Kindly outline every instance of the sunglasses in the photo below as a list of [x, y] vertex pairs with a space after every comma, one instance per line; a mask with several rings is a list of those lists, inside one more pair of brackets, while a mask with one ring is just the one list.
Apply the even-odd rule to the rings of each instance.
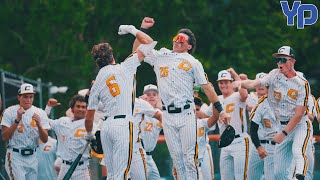
[[183, 43], [188, 41], [186, 37], [178, 35], [177, 35], [173, 38], [173, 42]]
[[285, 63], [289, 60], [285, 58], [274, 58], [275, 62], [278, 63], [278, 62]]

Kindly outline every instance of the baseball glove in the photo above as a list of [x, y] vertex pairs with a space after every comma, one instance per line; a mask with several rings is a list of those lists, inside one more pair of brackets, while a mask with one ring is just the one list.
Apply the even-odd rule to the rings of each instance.
[[95, 135], [96, 139], [91, 141], [90, 145], [91, 151], [91, 155], [92, 155], [98, 158], [103, 158], [104, 156], [101, 142], [100, 131], [96, 131]]
[[224, 131], [220, 137], [220, 138], [219, 142], [218, 147], [221, 148], [225, 147], [231, 144], [235, 137], [235, 130], [231, 125], [227, 125], [226, 129]]

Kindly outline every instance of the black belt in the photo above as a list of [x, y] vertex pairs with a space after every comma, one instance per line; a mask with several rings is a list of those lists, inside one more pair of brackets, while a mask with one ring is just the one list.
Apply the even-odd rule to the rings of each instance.
[[20, 153], [25, 156], [32, 155], [34, 154], [35, 151], [36, 153], [36, 149], [20, 149], [12, 148], [13, 152], [17, 152]]
[[168, 111], [168, 113], [181, 113], [182, 111], [182, 109], [189, 109], [191, 107], [190, 104], [187, 104], [182, 107], [184, 108], [177, 108], [173, 106], [175, 105], [170, 105], [166, 107], [167, 106], [162, 106], [162, 110], [166, 111], [167, 109]]
[[286, 125], [290, 122], [288, 121], [280, 121], [280, 124], [282, 125]]
[[265, 143], [274, 145], [277, 144], [273, 141], [264, 140], [260, 140], [261, 145], [262, 144], [267, 144]]
[[[63, 163], [68, 164], [66, 165], [71, 165], [73, 162], [68, 161], [64, 160], [63, 159]], [[81, 161], [77, 164], [80, 165], [84, 164], [84, 161]]]
[[147, 155], [152, 155], [152, 153], [153, 151], [149, 152], [146, 152]]
[[240, 137], [239, 133], [238, 135], [235, 135], [235, 138], [239, 138]]
[[[112, 117], [115, 119], [126, 118], [126, 115], [117, 115]], [[108, 117], [109, 116], [105, 116], [104, 120], [106, 120]]]

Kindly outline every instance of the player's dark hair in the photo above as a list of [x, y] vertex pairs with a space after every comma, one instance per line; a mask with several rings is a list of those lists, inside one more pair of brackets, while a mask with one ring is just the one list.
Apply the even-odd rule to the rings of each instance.
[[81, 102], [85, 102], [86, 104], [85, 97], [82, 96], [77, 94], [78, 95], [75, 95], [70, 99], [69, 104], [69, 108], [72, 108], [70, 109], [74, 108], [75, 105], [77, 101]]
[[98, 65], [100, 69], [101, 68], [112, 63], [113, 59], [113, 50], [109, 43], [104, 43], [104, 42], [93, 46], [91, 53], [91, 54], [93, 58], [96, 62], [97, 66]]
[[180, 29], [178, 32], [178, 34], [181, 33], [188, 35], [189, 38], [188, 41], [189, 44], [193, 46], [192, 47], [188, 52], [191, 54], [195, 51], [196, 47], [196, 40], [195, 36], [191, 30], [186, 28], [182, 28], [184, 29]]
[[194, 101], [195, 105], [197, 105], [201, 107], [203, 103], [202, 99], [199, 97], [194, 97]]

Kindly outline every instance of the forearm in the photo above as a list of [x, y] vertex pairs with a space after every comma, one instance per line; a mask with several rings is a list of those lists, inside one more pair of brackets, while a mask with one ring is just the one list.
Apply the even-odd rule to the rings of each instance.
[[137, 48], [138, 48], [140, 44], [151, 44], [149, 43], [153, 42], [153, 40], [150, 36], [145, 33], [141, 31], [138, 31], [136, 35], [136, 38], [133, 45], [132, 52], [135, 52]]
[[301, 120], [303, 116], [303, 114], [298, 114], [296, 113], [290, 120], [289, 122], [284, 129], [287, 133], [290, 133], [297, 125]]
[[39, 136], [40, 138], [43, 143], [46, 143], [48, 140], [48, 130], [46, 129], [42, 129], [44, 128], [40, 125], [38, 126]]
[[249, 89], [253, 89], [260, 84], [260, 80], [259, 79], [253, 80], [249, 80], [250, 79], [246, 80], [243, 80], [239, 83], [241, 83], [241, 88]]
[[214, 108], [213, 114], [210, 118], [209, 116], [208, 123], [208, 127], [210, 128], [217, 123], [217, 122], [219, 118], [219, 114], [217, 110], [215, 109]]
[[87, 110], [85, 118], [85, 127], [87, 132], [91, 132], [93, 128], [93, 123], [95, 110]]
[[5, 141], [9, 140], [13, 135], [18, 125], [19, 124], [13, 123], [10, 127], [2, 126], [2, 140]]
[[208, 84], [202, 85], [202, 87], [204, 91], [210, 102], [214, 104], [214, 103], [219, 101], [217, 93], [216, 93], [214, 88], [210, 83]]
[[161, 111], [157, 111], [153, 117], [154, 118], [158, 120], [162, 123], [162, 112]]
[[258, 136], [258, 132], [257, 134], [259, 127], [259, 125], [252, 121], [251, 122], [250, 130], [251, 134], [251, 137], [252, 141], [256, 148], [260, 147], [261, 146], [260, 141]]

